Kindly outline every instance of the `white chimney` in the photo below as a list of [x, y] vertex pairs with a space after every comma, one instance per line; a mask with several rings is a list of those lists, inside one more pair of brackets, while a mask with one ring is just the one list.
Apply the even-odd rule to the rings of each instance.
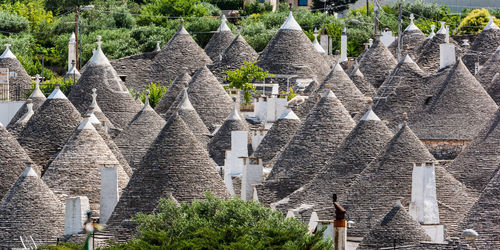
[[455, 46], [453, 43], [449, 43], [449, 27], [448, 25], [445, 29], [444, 26], [444, 22], [442, 22], [442, 26], [438, 34], [445, 34], [445, 42], [444, 44], [440, 44], [440, 69], [444, 68], [451, 65], [455, 64], [456, 60], [456, 57]]
[[83, 229], [84, 224], [87, 218], [86, 213], [90, 210], [89, 199], [85, 196], [79, 196], [77, 197], [72, 197], [65, 200], [65, 235], [71, 235], [80, 233]]
[[101, 187], [100, 210], [100, 223], [105, 224], [111, 216], [112, 213], [119, 199], [118, 184], [118, 166], [109, 167], [103, 166], [101, 168]]
[[74, 32], [73, 32], [70, 37], [70, 38], [68, 46], [68, 71], [70, 71], [72, 66], [72, 61], [75, 61], [76, 63], [77, 57], [76, 59], [77, 48], [76, 37]]
[[254, 185], [262, 183], [263, 179], [263, 164], [262, 159], [255, 159], [243, 158], [244, 162], [242, 179], [241, 190], [241, 199], [247, 201], [252, 200], [252, 196]]
[[339, 62], [342, 62], [347, 61], [347, 38], [346, 27], [344, 27], [342, 31], [341, 38], [341, 54]]
[[413, 219], [420, 223], [426, 232], [434, 242], [444, 242], [444, 229], [443, 225], [440, 225], [439, 212], [436, 193], [435, 164], [434, 162], [427, 162], [425, 163], [414, 163], [412, 177], [412, 186], [411, 201], [409, 205], [409, 212]]

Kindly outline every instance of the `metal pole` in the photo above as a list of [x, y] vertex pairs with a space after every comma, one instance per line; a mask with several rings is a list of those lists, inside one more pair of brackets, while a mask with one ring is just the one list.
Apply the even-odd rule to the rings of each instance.
[[401, 42], [402, 34], [402, 5], [400, 1], [399, 6], [398, 24], [398, 50], [397, 48], [398, 63], [401, 59], [401, 48], [402, 40]]
[[42, 58], [42, 83], [44, 80], [44, 56], [45, 56], [43, 53]]
[[79, 54], [78, 47], [79, 49], [78, 30], [79, 30], [78, 23], [78, 6], [75, 6], [75, 31], [74, 29], [75, 37], [75, 45], [76, 63], [76, 68], [79, 69]]
[[379, 9], [378, 2], [375, 0], [374, 2], [375, 4], [374, 8], [376, 8], [375, 15], [375, 19], [374, 32], [374, 36], [375, 40], [377, 38], [379, 22], [378, 19], [379, 13]]
[[367, 16], [369, 16], [369, 0], [366, 0], [366, 6]]

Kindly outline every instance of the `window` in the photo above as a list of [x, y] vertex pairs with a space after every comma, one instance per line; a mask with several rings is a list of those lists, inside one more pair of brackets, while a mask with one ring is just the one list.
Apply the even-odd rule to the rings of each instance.
[[308, 6], [308, 0], [298, 0], [298, 6]]

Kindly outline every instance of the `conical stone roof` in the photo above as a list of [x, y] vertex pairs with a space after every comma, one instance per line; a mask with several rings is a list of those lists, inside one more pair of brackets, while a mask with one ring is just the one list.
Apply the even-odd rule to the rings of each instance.
[[56, 88], [28, 122], [23, 130], [19, 133], [18, 140], [20, 144], [26, 151], [30, 157], [37, 165], [41, 166], [45, 169], [52, 158], [62, 149], [66, 142], [80, 122], [81, 118], [80, 114], [57, 86]]
[[[119, 75], [125, 76], [125, 83], [128, 88], [134, 90], [137, 94], [148, 88], [148, 85], [151, 83], [150, 78], [150, 69], [152, 61], [159, 51], [155, 50], [156, 51], [141, 53], [142, 54], [133, 55], [109, 61]], [[157, 46], [159, 46], [160, 41], [157, 41]]]
[[19, 133], [23, 130], [29, 120], [33, 115], [34, 113], [33, 108], [33, 104], [31, 100], [32, 99], [27, 99], [23, 106], [25, 106], [26, 111], [23, 116], [22, 116], [16, 121], [12, 121], [9, 123], [8, 130], [14, 137], [17, 137]]
[[463, 57], [464, 63], [471, 72], [474, 72], [475, 63], [479, 61], [479, 65], [483, 65], [495, 52], [500, 45], [500, 29], [494, 22], [494, 17], [490, 15], [490, 20], [488, 23], [473, 42], [468, 50]]
[[206, 63], [211, 65], [212, 61], [198, 45], [185, 29], [181, 22], [181, 27], [177, 32], [155, 57], [151, 63], [150, 74], [150, 82], [158, 82], [165, 85], [169, 84], [172, 81], [180, 74], [188, 69], [190, 74]]
[[412, 123], [418, 137], [423, 140], [472, 140], [483, 126], [494, 114], [498, 107], [493, 100], [475, 78], [468, 70], [460, 59], [452, 67], [449, 72], [444, 81], [437, 85], [433, 86], [435, 89], [431, 98], [424, 107], [424, 111], [419, 113]]
[[[410, 23], [403, 32], [401, 36], [401, 55], [409, 55], [413, 58], [417, 58], [419, 51], [416, 50], [423, 44], [427, 37], [413, 22], [414, 18], [412, 13], [410, 16]], [[392, 44], [390, 44], [388, 48], [394, 56], [397, 59], [398, 39], [397, 37]]]
[[500, 164], [500, 158], [497, 156], [500, 155], [500, 128], [499, 124], [500, 120], [500, 110], [497, 110], [493, 118], [486, 123], [475, 138], [467, 146], [464, 151], [459, 154], [454, 161], [447, 165], [447, 170], [468, 187], [478, 192], [482, 191], [492, 177]]
[[202, 66], [193, 75], [188, 88], [188, 94], [192, 104], [207, 127], [211, 131], [213, 131], [216, 125], [222, 125], [227, 116], [231, 113], [233, 102], [231, 98], [224, 89], [217, 79], [206, 66]]
[[0, 207], [0, 240], [0, 248], [14, 248], [23, 249], [23, 244], [20, 239], [21, 235], [24, 241], [31, 240], [28, 236], [30, 236], [39, 244], [54, 244], [59, 236], [64, 235], [65, 212], [63, 204], [57, 198], [31, 167], [27, 167], [10, 189], [2, 200]]
[[483, 64], [481, 69], [478, 71], [476, 75], [476, 79], [480, 82], [485, 89], [489, 89], [493, 84], [493, 80], [496, 80], [495, 75], [499, 74], [496, 78], [500, 78], [500, 45], [499, 45], [496, 50], [487, 61]]
[[353, 116], [364, 111], [369, 99], [364, 96], [352, 81], [339, 64], [337, 64], [328, 75], [316, 91], [316, 93], [323, 93], [325, 89], [331, 89], [335, 95], [342, 103], [352, 116]]
[[217, 198], [229, 198], [229, 194], [220, 176], [216, 170], [216, 165], [208, 155], [206, 151], [198, 142], [187, 126], [178, 115], [174, 114], [167, 122], [141, 163], [141, 167], [137, 169], [123, 193], [108, 223], [111, 232], [120, 236], [122, 222], [131, 218], [138, 212], [150, 213], [155, 209], [161, 197], [166, 197], [169, 193], [180, 202], [190, 202], [194, 200], [204, 199], [205, 192], [209, 191]]
[[217, 131], [211, 139], [207, 145], [210, 157], [212, 157], [217, 165], [222, 166], [224, 165], [225, 155], [225, 151], [231, 148], [231, 131], [248, 131], [248, 128], [244, 120], [240, 117], [238, 110], [238, 105], [236, 102], [232, 111], [226, 119], [222, 125]]
[[[383, 216], [390, 207], [389, 205], [394, 197], [403, 197], [403, 205], [408, 205], [411, 197], [413, 163], [436, 161], [427, 149], [406, 124], [403, 124], [401, 129], [394, 136], [376, 160], [363, 170], [344, 194], [340, 196], [340, 202], [349, 213], [350, 220], [356, 221], [356, 226], [348, 231], [349, 235], [362, 237], [377, 225], [377, 220]], [[446, 226], [446, 230], [450, 233], [454, 233], [457, 228], [459, 222], [475, 200], [469, 193], [465, 186], [455, 179], [442, 167], [438, 165], [435, 169], [436, 191], [439, 208], [439, 214], [440, 222]]]
[[[19, 176], [24, 170], [27, 163], [28, 164], [33, 165], [33, 162], [22, 147], [21, 147], [16, 139], [8, 132], [4, 126], [0, 122], [0, 138], [2, 138], [0, 142], [0, 199], [4, 196], [15, 182]], [[37, 167], [35, 167], [36, 172], [40, 173], [40, 169]]]
[[[328, 160], [333, 156], [334, 152], [355, 126], [355, 123], [340, 101], [336, 97], [331, 90], [327, 90], [298, 130], [290, 141], [279, 155], [268, 178], [263, 187], [264, 192], [258, 192], [259, 200], [265, 204], [268, 204], [284, 198], [313, 178], [321, 168], [323, 168]], [[273, 182], [278, 184], [274, 187]]]
[[190, 102], [189, 97], [187, 93], [187, 89], [183, 89], [179, 94], [177, 98], [173, 103], [178, 103], [175, 107], [172, 105], [168, 112], [165, 114], [170, 116], [177, 112], [178, 114], [186, 124], [202, 146], [206, 147], [211, 138], [211, 134], [207, 128]]
[[[444, 44], [446, 39], [446, 28], [444, 28], [444, 22], [442, 22], [441, 29], [431, 38], [426, 40], [418, 50], [420, 53], [418, 56], [417, 64], [425, 71], [429, 73], [433, 73], [437, 72], [440, 68], [440, 44]], [[449, 43], [453, 43], [455, 46], [456, 56], [461, 56], [463, 52], [462, 51], [458, 43], [454, 39], [450, 37], [449, 39]]]
[[179, 94], [183, 89], [188, 87], [188, 85], [191, 80], [191, 78], [187, 72], [183, 72], [185, 73], [180, 74], [172, 83], [167, 90], [167, 91], [163, 96], [161, 100], [158, 103], [155, 108], [155, 111], [159, 114], [165, 114], [171, 106], [174, 101]]
[[98, 47], [92, 58], [87, 62], [85, 70], [77, 83], [73, 86], [68, 98], [82, 114], [86, 112], [92, 100], [91, 93], [92, 88], [97, 88], [97, 100], [102, 111], [111, 122], [118, 128], [124, 128], [141, 108], [137, 105], [125, 85], [118, 76], [117, 72], [113, 68], [101, 49], [100, 37], [98, 37]]
[[98, 104], [97, 103], [97, 89], [93, 88], [92, 91], [92, 101], [89, 107], [89, 109], [93, 109], [93, 113], [97, 120], [101, 123], [105, 124], [108, 129], [110, 134], [117, 130], [115, 126], [112, 123], [106, 116], [102, 111]]
[[215, 75], [221, 79], [226, 75], [223, 71], [228, 70], [234, 70], [239, 68], [244, 65], [244, 61], [251, 62], [257, 61], [258, 54], [246, 41], [239, 33], [234, 40], [230, 44], [226, 49], [222, 52], [221, 57], [214, 60], [214, 64], [210, 68]]
[[260, 54], [257, 65], [273, 74], [294, 75], [298, 75], [301, 77], [311, 77], [316, 76], [321, 82], [330, 71], [329, 64], [321, 54], [316, 49], [294, 18], [291, 11], [285, 22]]
[[397, 131], [397, 126], [402, 123], [401, 116], [405, 111], [411, 116], [415, 113], [420, 110], [429, 88], [428, 84], [426, 80], [427, 74], [411, 59], [409, 55], [406, 55], [398, 64], [390, 75], [379, 88], [375, 97], [374, 98], [374, 110], [379, 116], [383, 120], [387, 121], [387, 125], [394, 131]]
[[297, 207], [301, 204], [313, 204], [316, 211], [331, 206], [331, 198], [333, 194], [340, 196], [350, 187], [351, 183], [378, 155], [386, 146], [393, 137], [392, 133], [370, 108], [356, 125], [356, 126], [349, 134], [325, 166], [308, 183], [285, 198], [288, 201], [281, 200], [277, 209], [286, 211], [290, 208]]
[[301, 125], [301, 121], [295, 114], [292, 110], [286, 110], [273, 124], [260, 143], [253, 154], [253, 157], [262, 159], [264, 166], [268, 166], [268, 164], [271, 160], [277, 153], [281, 151], [292, 138], [296, 131]]
[[219, 60], [219, 57], [235, 38], [235, 37], [226, 22], [227, 20], [224, 14], [221, 19], [221, 24], [217, 31], [213, 35], [205, 47], [204, 51], [210, 58], [214, 62]]
[[144, 106], [134, 117], [124, 129], [114, 139], [114, 141], [133, 170], [136, 171], [142, 159], [166, 123], [165, 120], [154, 111], [149, 104], [148, 98], [147, 97]]
[[364, 75], [366, 80], [372, 84], [377, 89], [386, 79], [397, 65], [397, 61], [391, 53], [380, 40], [381, 39], [376, 39], [373, 44], [366, 52], [359, 61], [359, 69]]
[[[5, 44], [6, 49], [0, 57], [0, 68], [9, 68], [9, 100], [12, 101], [16, 101], [25, 100], [25, 93], [31, 89], [31, 85], [32, 83], [31, 78], [21, 64], [15, 55], [11, 52], [10, 48], [10, 44]], [[11, 78], [10, 74], [12, 74], [15, 72], [16, 76]]]
[[398, 202], [376, 225], [364, 238], [357, 249], [363, 250], [364, 249], [374, 249], [387, 248], [412, 245], [417, 244], [423, 241], [428, 242], [432, 241], [430, 237], [419, 223], [415, 221], [402, 205]]
[[[98, 111], [97, 115], [95, 111], [100, 109], [96, 102], [95, 97], [86, 115], [90, 117], [89, 119], [92, 124], [96, 130], [103, 139], [108, 147], [112, 152], [115, 156], [126, 173], [130, 177], [132, 176], [133, 172], [127, 161], [117, 146], [114, 142], [109, 133], [111, 128], [107, 126], [111, 123], [107, 119], [102, 112]], [[94, 96], [96, 97], [96, 93]]]
[[487, 90], [488, 93], [497, 104], [498, 105], [500, 105], [500, 74], [499, 72], [495, 78], [494, 76], [494, 78], [491, 85]]
[[[31, 94], [27, 99], [31, 99], [32, 107], [33, 112], [37, 111], [38, 109], [43, 103], [46, 99], [45, 95], [42, 92], [39, 87], [39, 79], [37, 74], [37, 78], [35, 88]], [[27, 114], [28, 110], [27, 103], [26, 103], [21, 106], [21, 107], [16, 113], [7, 126], [7, 129], [12, 132], [11, 130], [19, 120]], [[19, 130], [15, 132], [19, 133], [21, 131]], [[19, 129], [18, 125], [17, 127], [16, 125], [17, 129]]]
[[480, 249], [496, 249], [500, 248], [500, 211], [498, 208], [498, 204], [500, 204], [500, 171], [497, 170], [495, 175], [491, 179], [482, 192], [478, 200], [471, 208], [465, 217], [464, 221], [461, 224], [461, 230], [470, 229], [474, 229], [479, 235], [476, 241], [477, 247]]
[[376, 91], [372, 84], [366, 80], [363, 74], [359, 69], [357, 66], [350, 75], [349, 75], [351, 79], [356, 86], [364, 95], [368, 97], [372, 97], [375, 95]]
[[86, 196], [89, 198], [90, 208], [94, 213], [99, 214], [101, 191], [101, 167], [117, 167], [118, 175], [118, 188], [120, 192], [127, 185], [129, 178], [118, 161], [105, 142], [95, 129], [90, 120], [89, 116], [85, 116], [65, 145], [48, 167], [42, 178], [62, 203], [68, 198], [76, 196]]

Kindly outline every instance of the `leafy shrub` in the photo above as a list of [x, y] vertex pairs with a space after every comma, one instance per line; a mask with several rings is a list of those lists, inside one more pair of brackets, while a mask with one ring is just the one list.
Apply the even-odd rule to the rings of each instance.
[[237, 10], [242, 8], [244, 1], [242, 0], [208, 0], [207, 2], [211, 3], [211, 4], [215, 5], [219, 8], [223, 10]]
[[152, 108], [155, 108], [158, 103], [166, 92], [168, 88], [168, 87], [160, 85], [159, 83], [153, 83], [153, 82], [149, 84], [147, 89], [143, 90], [141, 93], [137, 93], [132, 90], [129, 90], [129, 91], [134, 99], [138, 97], [144, 104], [145, 102], [146, 97], [148, 90], [149, 92], [149, 103]]
[[164, 26], [164, 22], [169, 22], [168, 19], [172, 17], [200, 17], [216, 15], [220, 15], [220, 9], [208, 3], [203, 3], [199, 0], [145, 0], [146, 4], [142, 6], [141, 11], [142, 15], [137, 17], [138, 24], [147, 25], [152, 23], [158, 26]]
[[[216, 18], [197, 18], [185, 23], [185, 27], [191, 35], [196, 42], [203, 48], [209, 41], [213, 34], [212, 32], [219, 27], [221, 22], [219, 18], [215, 19]], [[231, 27], [233, 25], [228, 23]]]
[[245, 4], [244, 9], [241, 10], [242, 15], [247, 16], [252, 14], [256, 14], [261, 13], [268, 12], [272, 11], [272, 5], [268, 3], [259, 3], [258, 1], [254, 1], [254, 2], [247, 4]]
[[252, 99], [252, 95], [255, 91], [256, 87], [251, 83], [255, 80], [261, 81], [265, 78], [272, 76], [269, 72], [264, 70], [255, 64], [257, 62], [249, 62], [245, 61], [244, 63], [245, 65], [240, 67], [239, 69], [224, 71], [225, 74], [224, 79], [227, 80], [230, 88], [234, 88], [242, 90], [245, 101], [245, 105], [251, 104]]
[[[460, 24], [458, 28], [460, 34], [472, 34], [481, 32], [485, 25], [488, 23], [490, 14], [487, 9], [476, 9], [472, 11], [471, 10], [470, 14], [465, 17]], [[496, 19], [497, 20], [494, 20], [497, 25], [500, 25], [500, 20]]]
[[1, 11], [0, 14], [0, 30], [2, 31], [14, 33], [22, 32], [27, 30], [28, 28], [28, 20], [24, 17], [19, 16], [18, 14]]
[[257, 202], [248, 202], [237, 199], [223, 201], [208, 194], [205, 201], [196, 201], [179, 205], [170, 200], [161, 199], [156, 212], [149, 215], [140, 213], [135, 217], [140, 235], [127, 244], [120, 244], [112, 246], [108, 249], [190, 249], [332, 249], [331, 241], [324, 241], [322, 237], [323, 229], [313, 234], [308, 234], [307, 226], [297, 219], [287, 218], [280, 212], [265, 207]]

